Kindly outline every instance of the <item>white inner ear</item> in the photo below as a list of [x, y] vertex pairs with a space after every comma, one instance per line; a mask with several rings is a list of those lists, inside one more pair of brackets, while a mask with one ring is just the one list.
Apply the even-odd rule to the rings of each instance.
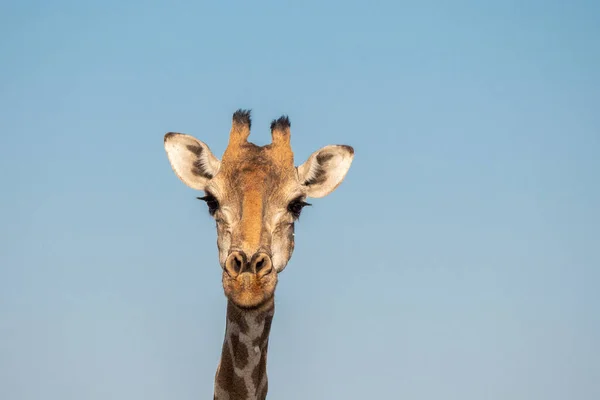
[[189, 135], [177, 133], [167, 133], [164, 140], [164, 144], [167, 155], [171, 165], [176, 175], [188, 186], [193, 189], [200, 190], [204, 190], [209, 182], [217, 173], [220, 166], [220, 162], [212, 153], [208, 146], [204, 143]]
[[336, 145], [330, 145], [323, 148], [312, 154], [306, 162], [297, 168], [298, 176], [300, 181], [306, 188], [307, 192], [307, 196], [315, 198], [323, 197], [334, 191], [344, 179], [348, 171], [353, 160], [354, 152], [350, 146]]

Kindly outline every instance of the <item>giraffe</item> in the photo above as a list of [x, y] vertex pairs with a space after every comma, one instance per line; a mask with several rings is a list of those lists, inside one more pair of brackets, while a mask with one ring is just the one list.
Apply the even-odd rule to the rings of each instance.
[[302, 165], [295, 167], [293, 153], [290, 142], [290, 121], [286, 115], [271, 122], [272, 143], [264, 146], [258, 146], [248, 141], [251, 125], [251, 111], [239, 109], [234, 113], [227, 147], [220, 161], [205, 143], [187, 134], [168, 132], [164, 138], [164, 146], [172, 169], [182, 182], [192, 189], [203, 191], [205, 195], [197, 198], [206, 202], [210, 214], [216, 222], [218, 257], [222, 272], [222, 284], [227, 301], [226, 327], [221, 356], [215, 376], [214, 400], [265, 400], [268, 390], [267, 367], [267, 349], [275, 305], [274, 296], [279, 274], [285, 269], [294, 249], [294, 224], [305, 206], [309, 206], [305, 199], [324, 197], [337, 188], [346, 176], [354, 156], [354, 148], [344, 145], [328, 145], [311, 154]]

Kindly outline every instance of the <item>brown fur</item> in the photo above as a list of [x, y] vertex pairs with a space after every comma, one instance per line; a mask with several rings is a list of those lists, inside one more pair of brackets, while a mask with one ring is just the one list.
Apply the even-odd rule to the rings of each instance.
[[205, 191], [209, 209], [217, 224], [217, 240], [224, 292], [228, 300], [226, 333], [220, 363], [216, 373], [214, 400], [265, 400], [268, 391], [267, 362], [269, 335], [274, 312], [274, 296], [279, 274], [286, 266], [294, 250], [294, 221], [299, 215], [298, 205], [308, 196], [323, 197], [336, 188], [347, 172], [353, 157], [353, 149], [348, 146], [327, 146], [312, 154], [307, 162], [296, 168], [290, 142], [290, 122], [286, 115], [271, 123], [272, 144], [260, 147], [248, 141], [251, 126], [250, 111], [238, 109], [233, 116], [228, 145], [221, 160], [217, 159], [206, 144], [188, 135], [173, 133], [165, 134], [165, 148], [173, 169], [179, 178], [192, 188]]
[[[270, 255], [271, 243], [271, 231], [265, 226], [268, 218], [267, 204], [280, 203], [283, 210], [287, 206], [286, 181], [297, 179], [291, 149], [282, 143], [260, 147], [248, 142], [238, 142], [236, 137], [242, 129], [234, 128], [231, 134], [234, 138], [230, 142], [221, 162], [221, 169], [212, 184], [220, 190], [227, 190], [230, 196], [224, 205], [238, 210], [238, 219], [237, 230], [231, 233], [231, 247], [242, 250], [251, 255], [262, 249]], [[277, 281], [276, 273], [261, 277], [244, 274], [234, 277], [224, 272], [223, 283], [226, 296], [242, 307], [254, 307], [273, 296]]]
[[[228, 394], [230, 400], [265, 400], [267, 392], [267, 356], [268, 342], [274, 310], [274, 301], [270, 300], [258, 308], [251, 311], [243, 310], [231, 302], [228, 302], [227, 313], [227, 322], [225, 338], [222, 351], [221, 360], [215, 379], [217, 390], [214, 398], [219, 399], [219, 391], [223, 391]], [[236, 369], [243, 370], [251, 361], [255, 366], [251, 373], [251, 386], [247, 385], [245, 380], [236, 374]], [[250, 343], [252, 347], [257, 347], [258, 351], [253, 348], [248, 348], [246, 344], [240, 339], [243, 334], [246, 343]]]

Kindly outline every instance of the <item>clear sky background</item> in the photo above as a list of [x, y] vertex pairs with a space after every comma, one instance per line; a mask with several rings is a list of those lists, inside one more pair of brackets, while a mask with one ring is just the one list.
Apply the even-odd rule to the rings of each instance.
[[0, 7], [0, 394], [2, 400], [212, 399], [213, 379], [222, 345], [226, 305], [220, 282], [215, 227], [204, 205], [173, 174], [162, 145], [166, 131], [188, 132], [207, 142], [218, 156], [225, 149], [232, 113], [238, 108], [253, 108], [253, 142], [268, 144], [270, 119], [289, 114], [298, 165], [320, 146], [337, 143], [353, 145], [357, 155], [345, 182], [329, 197], [313, 201], [296, 226], [296, 252], [280, 279], [269, 357], [270, 399], [552, 400], [600, 398], [600, 9], [598, 1], [372, 1], [150, 2], [144, 1], [4, 1]]

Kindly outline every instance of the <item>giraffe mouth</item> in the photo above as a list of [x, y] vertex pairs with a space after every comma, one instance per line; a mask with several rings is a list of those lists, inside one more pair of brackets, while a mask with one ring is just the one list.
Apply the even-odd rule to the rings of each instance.
[[234, 277], [225, 271], [223, 273], [223, 286], [226, 297], [236, 305], [242, 308], [254, 308], [259, 307], [274, 296], [278, 278], [274, 269], [267, 274], [262, 276], [258, 274], [247, 272], [242, 273]]

